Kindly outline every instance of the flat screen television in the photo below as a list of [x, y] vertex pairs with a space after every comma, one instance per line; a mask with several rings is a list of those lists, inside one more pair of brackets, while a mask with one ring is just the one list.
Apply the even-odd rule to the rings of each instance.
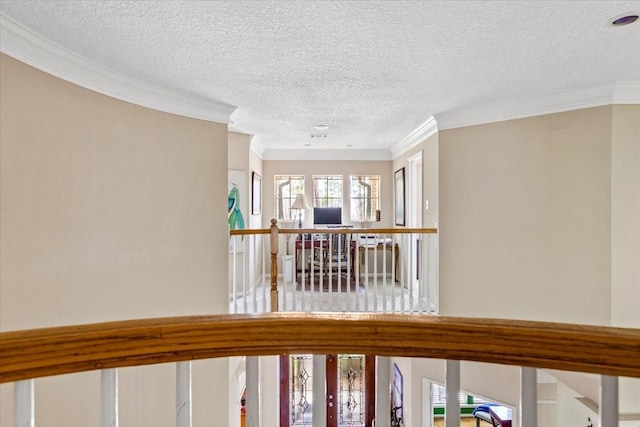
[[338, 207], [315, 207], [313, 211], [314, 217], [313, 216], [314, 225], [338, 225], [342, 224], [342, 208]]

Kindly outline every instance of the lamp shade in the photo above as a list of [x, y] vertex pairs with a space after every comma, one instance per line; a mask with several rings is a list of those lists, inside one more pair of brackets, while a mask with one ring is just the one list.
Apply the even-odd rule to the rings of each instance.
[[294, 202], [292, 206], [291, 205], [291, 209], [310, 209], [305, 199], [304, 194], [297, 194]]

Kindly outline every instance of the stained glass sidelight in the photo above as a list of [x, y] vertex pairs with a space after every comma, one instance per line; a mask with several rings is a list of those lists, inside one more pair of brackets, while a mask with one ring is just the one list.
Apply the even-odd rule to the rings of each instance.
[[308, 427], [312, 426], [312, 382], [313, 378], [312, 359], [312, 355], [292, 355], [290, 359], [290, 376], [291, 382], [290, 391], [291, 419], [290, 425], [298, 427]]
[[364, 371], [365, 359], [364, 355], [338, 355], [338, 370], [339, 404], [338, 425], [341, 427], [364, 427], [365, 423], [365, 408], [364, 401], [365, 397], [364, 378]]

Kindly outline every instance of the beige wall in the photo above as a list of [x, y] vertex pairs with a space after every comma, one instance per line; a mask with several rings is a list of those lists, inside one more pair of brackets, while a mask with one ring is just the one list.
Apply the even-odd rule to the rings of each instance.
[[[640, 105], [614, 105], [612, 124], [612, 162], [611, 195], [612, 224], [611, 233], [611, 251], [612, 273], [611, 287], [612, 303], [612, 326], [640, 328], [640, 310], [637, 305], [640, 300]], [[640, 379], [620, 378], [620, 412], [625, 413], [640, 413]]]
[[613, 110], [612, 133], [612, 162], [611, 195], [612, 224], [611, 235], [612, 287], [612, 325], [619, 326], [640, 328], [640, 311], [637, 304], [640, 299], [640, 134], [640, 105], [614, 105]]
[[[264, 227], [268, 227], [275, 214], [274, 209], [274, 175], [299, 174], [305, 176], [305, 195], [311, 208], [312, 180], [313, 175], [343, 175], [343, 223], [351, 224], [350, 218], [349, 191], [349, 176], [360, 174], [381, 175], [381, 221], [373, 226], [378, 227], [391, 227], [393, 223], [393, 200], [392, 161], [286, 161], [264, 160], [263, 165], [263, 189], [264, 193], [262, 221]], [[303, 227], [313, 228], [313, 215], [310, 209], [306, 214]], [[355, 222], [354, 226], [361, 226]]]
[[[184, 118], [140, 107], [94, 93], [31, 68], [11, 58], [0, 55], [0, 177], [0, 265], [0, 329], [5, 330], [147, 317], [226, 312], [227, 242], [226, 223], [227, 125]], [[123, 425], [174, 425], [173, 399], [175, 374], [173, 364], [121, 370], [121, 394], [121, 413]], [[47, 426], [98, 425], [98, 372], [36, 381], [36, 419], [46, 420]], [[227, 400], [226, 387], [219, 387], [228, 377], [226, 359], [195, 363], [194, 382], [194, 420], [226, 418]], [[11, 386], [3, 385], [0, 425], [11, 425]]]
[[597, 324], [610, 324], [610, 266], [611, 106], [562, 113], [443, 131], [439, 133], [440, 175], [440, 306], [442, 314], [453, 315], [530, 319]]

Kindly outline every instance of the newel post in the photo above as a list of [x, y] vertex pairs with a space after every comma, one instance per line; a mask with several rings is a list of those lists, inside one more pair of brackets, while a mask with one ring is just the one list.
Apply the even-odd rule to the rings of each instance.
[[276, 219], [271, 219], [270, 235], [271, 255], [271, 289], [270, 293], [271, 307], [271, 311], [274, 312], [280, 311], [278, 309], [278, 296], [277, 285], [278, 271], [277, 267], [278, 247], [278, 238], [279, 232]]

